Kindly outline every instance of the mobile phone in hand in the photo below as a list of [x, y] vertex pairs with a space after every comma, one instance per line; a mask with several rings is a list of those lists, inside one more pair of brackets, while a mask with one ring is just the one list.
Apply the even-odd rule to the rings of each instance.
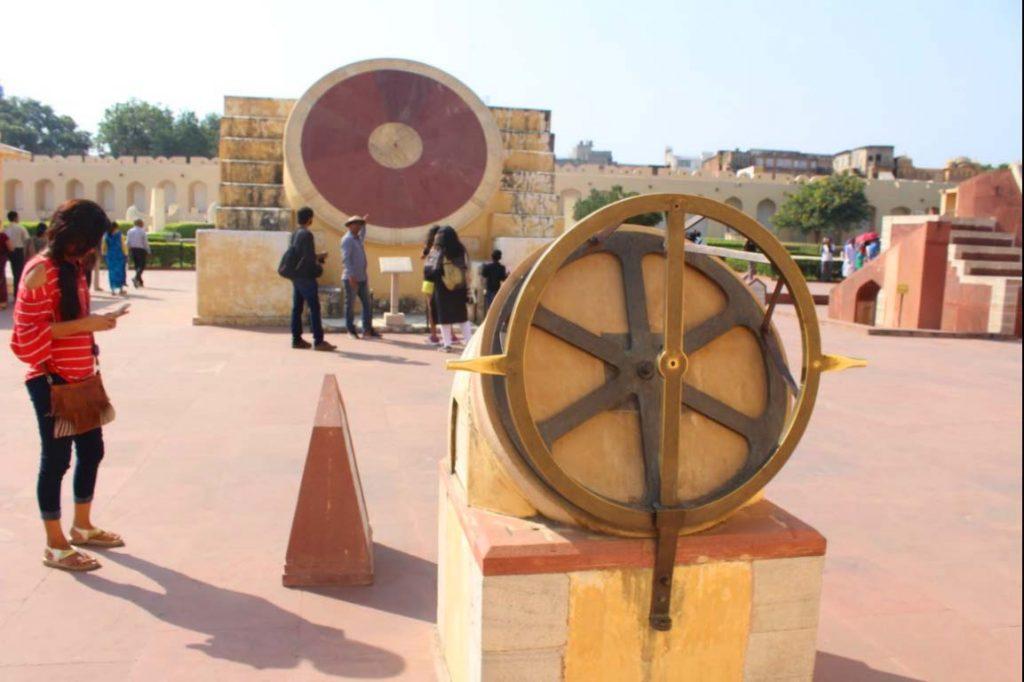
[[124, 303], [111, 313], [110, 314], [111, 316], [118, 317], [125, 315], [131, 305], [130, 303]]

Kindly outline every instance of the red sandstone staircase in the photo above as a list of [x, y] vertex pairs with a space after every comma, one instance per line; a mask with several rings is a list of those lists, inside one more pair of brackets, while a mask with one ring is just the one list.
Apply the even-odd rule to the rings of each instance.
[[991, 292], [988, 333], [1009, 334], [1014, 333], [1022, 279], [1022, 248], [1014, 245], [1014, 235], [997, 231], [993, 221], [974, 224], [959, 224], [951, 231], [948, 249], [948, 261], [952, 272], [963, 285], [984, 285], [990, 287]]

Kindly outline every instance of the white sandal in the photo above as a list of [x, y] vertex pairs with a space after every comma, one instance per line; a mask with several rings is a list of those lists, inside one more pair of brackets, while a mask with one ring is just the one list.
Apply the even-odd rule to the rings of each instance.
[[[71, 572], [84, 572], [98, 569], [102, 566], [96, 559], [85, 553], [73, 548], [65, 549], [58, 549], [47, 547], [44, 552], [43, 564], [48, 567]], [[69, 562], [74, 557], [79, 558]]]
[[[116, 534], [107, 532], [99, 528], [83, 529], [73, 526], [70, 540], [70, 544], [78, 546], [93, 546], [106, 548], [123, 547], [125, 544], [122, 538]], [[101, 538], [106, 535], [107, 539]], [[79, 539], [76, 540], [76, 533]]]

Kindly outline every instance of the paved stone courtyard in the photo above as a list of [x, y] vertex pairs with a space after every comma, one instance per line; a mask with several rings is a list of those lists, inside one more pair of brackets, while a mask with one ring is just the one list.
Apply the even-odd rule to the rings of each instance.
[[[99, 475], [96, 522], [125, 535], [128, 547], [102, 554], [103, 570], [77, 577], [41, 567], [43, 540], [34, 500], [37, 437], [28, 398], [21, 386], [23, 368], [8, 352], [0, 366], [0, 449], [5, 459], [0, 485], [0, 676], [1, 680], [306, 680], [326, 677], [431, 680], [439, 675], [434, 656], [437, 460], [444, 453], [449, 375], [443, 368], [444, 357], [414, 336], [393, 335], [378, 343], [335, 336], [338, 354], [293, 351], [286, 331], [193, 327], [194, 274], [153, 272], [118, 330], [101, 337], [106, 382], [118, 409], [118, 420], [106, 430], [107, 456]], [[818, 646], [817, 680], [1020, 680], [1021, 642], [1021, 344], [980, 341], [870, 337], [850, 328], [825, 324], [823, 330], [825, 351], [869, 358], [869, 369], [826, 375], [809, 431], [789, 464], [767, 490], [770, 498], [818, 528], [829, 540]], [[337, 373], [345, 398], [376, 545], [377, 583], [371, 588], [288, 590], [279, 585], [285, 548], [318, 390], [326, 372]], [[777, 319], [791, 353], [798, 347], [796, 319], [782, 310]], [[0, 312], [0, 329], [10, 328], [10, 311]]]

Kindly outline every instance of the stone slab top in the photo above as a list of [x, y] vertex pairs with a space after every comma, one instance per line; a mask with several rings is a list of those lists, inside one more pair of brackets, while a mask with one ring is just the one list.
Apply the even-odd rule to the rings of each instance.
[[[483, 576], [552, 573], [601, 569], [652, 568], [654, 560], [654, 538], [626, 538], [599, 534], [557, 524], [544, 518], [522, 519], [469, 507], [461, 484], [442, 462], [441, 471], [442, 488], [455, 510]], [[743, 561], [825, 555], [826, 539], [817, 530], [769, 500], [761, 500], [740, 510], [724, 522], [703, 532], [680, 537], [676, 558], [676, 565], [698, 564], [713, 561]]]

